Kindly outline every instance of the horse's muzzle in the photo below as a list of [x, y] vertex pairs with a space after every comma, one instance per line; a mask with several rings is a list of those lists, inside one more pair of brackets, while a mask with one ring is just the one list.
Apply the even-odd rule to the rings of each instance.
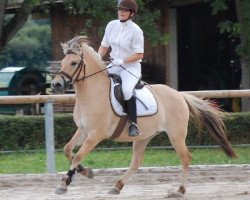
[[53, 92], [58, 93], [64, 93], [65, 89], [65, 85], [63, 81], [53, 79], [51, 83], [51, 87], [53, 91]]

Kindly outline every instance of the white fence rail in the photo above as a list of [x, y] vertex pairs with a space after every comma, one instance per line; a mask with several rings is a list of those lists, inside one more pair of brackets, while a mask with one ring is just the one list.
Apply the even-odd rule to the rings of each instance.
[[[15, 96], [0, 96], [0, 104], [21, 104], [40, 103], [71, 103], [75, 102], [75, 95], [73, 94], [63, 94], [61, 95], [35, 95]], [[245, 89], [247, 90], [221, 90], [201, 91], [185, 91], [184, 93], [192, 94], [198, 97], [207, 98], [225, 98], [246, 97], [250, 97], [250, 89]]]
[[[48, 173], [56, 173], [55, 160], [54, 134], [54, 124], [53, 103], [71, 103], [75, 102], [75, 94], [64, 94], [62, 95], [36, 95], [14, 96], [0, 96], [0, 104], [22, 104], [41, 103], [45, 103], [45, 132], [47, 164], [47, 169]], [[215, 90], [211, 91], [186, 91], [185, 93], [193, 94], [198, 97], [207, 98], [227, 98], [246, 97], [250, 97], [250, 90]]]

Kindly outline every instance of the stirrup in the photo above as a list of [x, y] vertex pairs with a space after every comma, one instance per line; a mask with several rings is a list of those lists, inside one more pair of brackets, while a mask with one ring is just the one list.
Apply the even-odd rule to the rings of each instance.
[[132, 122], [131, 123], [129, 126], [129, 136], [138, 136], [140, 133], [139, 129], [136, 123]]

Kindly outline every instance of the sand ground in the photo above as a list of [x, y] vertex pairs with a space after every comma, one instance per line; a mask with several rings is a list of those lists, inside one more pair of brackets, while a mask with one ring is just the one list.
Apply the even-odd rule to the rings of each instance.
[[[55, 190], [65, 172], [56, 174], [0, 174], [0, 199], [5, 200], [81, 200], [142, 200], [179, 199], [169, 197], [172, 191], [176, 191], [179, 187], [181, 171], [181, 167], [164, 167], [158, 168], [141, 168], [125, 186], [119, 195], [111, 195], [106, 193], [125, 171], [125, 169], [102, 169], [94, 170], [95, 175], [94, 179], [89, 179], [79, 174], [75, 175], [74, 180], [68, 188], [67, 194], [62, 195], [58, 195], [54, 193]], [[210, 165], [208, 166], [191, 166], [190, 171], [189, 182], [186, 194], [180, 199], [197, 200], [250, 200], [250, 165]]]

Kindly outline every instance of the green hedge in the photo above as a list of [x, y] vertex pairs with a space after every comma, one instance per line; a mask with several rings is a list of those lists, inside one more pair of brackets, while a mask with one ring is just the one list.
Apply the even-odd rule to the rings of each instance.
[[[44, 116], [10, 116], [0, 115], [0, 151], [11, 150], [21, 150], [40, 149], [45, 147], [44, 120]], [[228, 130], [228, 137], [232, 144], [250, 144], [250, 113], [232, 113], [224, 119]], [[55, 149], [61, 149], [68, 142], [73, 135], [76, 129], [76, 127], [73, 121], [72, 114], [63, 114], [55, 115], [54, 120], [55, 128], [54, 126], [55, 134]], [[187, 145], [212, 145], [216, 144], [206, 132], [198, 133], [198, 131], [193, 124], [189, 124], [189, 131], [187, 139]], [[165, 133], [161, 133], [154, 138], [153, 138], [149, 145], [154, 146], [163, 146], [170, 145], [169, 141]], [[107, 140], [105, 140], [98, 145], [98, 147], [117, 147], [132, 145], [129, 143], [119, 143]]]

